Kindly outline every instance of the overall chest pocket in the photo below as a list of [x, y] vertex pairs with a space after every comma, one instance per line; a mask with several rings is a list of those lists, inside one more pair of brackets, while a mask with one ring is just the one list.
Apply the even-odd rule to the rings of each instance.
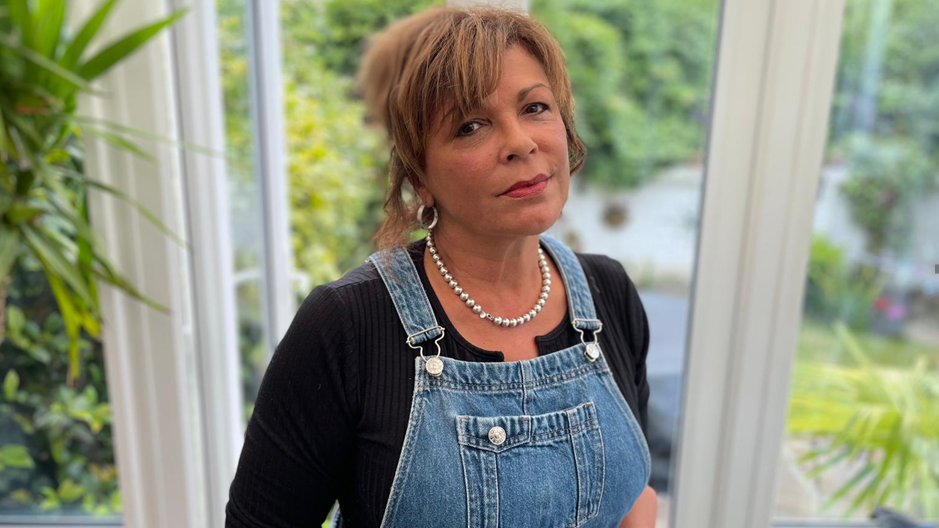
[[580, 526], [598, 514], [605, 476], [604, 447], [594, 403], [589, 401], [574, 407], [538, 415], [487, 416], [457, 415], [457, 432], [466, 488], [468, 528], [571, 528]]

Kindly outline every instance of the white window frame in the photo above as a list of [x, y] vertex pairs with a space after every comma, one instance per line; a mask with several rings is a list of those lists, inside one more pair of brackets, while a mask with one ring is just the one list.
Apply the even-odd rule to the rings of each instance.
[[786, 418], [792, 361], [801, 323], [802, 305], [815, 201], [827, 133], [845, 0], [725, 0], [722, 10], [703, 203], [687, 357], [678, 455], [673, 482], [676, 486], [671, 525], [720, 528], [770, 526], [775, 502], [775, 478]]
[[290, 238], [286, 129], [284, 112], [279, 0], [244, 0], [246, 5], [245, 28], [250, 60], [250, 91], [254, 146], [256, 154], [256, 180], [260, 191], [263, 222], [263, 283], [265, 324], [268, 355], [272, 354], [293, 319], [297, 306], [292, 286], [294, 276], [292, 248]]
[[[723, 528], [769, 526], [775, 497], [774, 482], [786, 411], [792, 356], [798, 333], [814, 206], [828, 122], [844, 0], [725, 0], [722, 8], [696, 272], [680, 439], [676, 465], [672, 525]], [[232, 402], [240, 405], [227, 213], [224, 163], [160, 147], [158, 168], [96, 146], [88, 152], [89, 169], [144, 202], [192, 242], [188, 254], [146, 223], [134, 210], [98, 195], [92, 202], [93, 222], [123, 270], [148, 293], [170, 304], [176, 315], [166, 318], [106, 288], [101, 294], [107, 323], [104, 337], [126, 526], [220, 526], [227, 489], [240, 445], [242, 425]], [[223, 144], [213, 1], [192, 0], [193, 13], [171, 33], [113, 71], [102, 84], [114, 95], [108, 101], [88, 102], [89, 113], [204, 145], [219, 147]], [[285, 176], [285, 157], [276, 5], [247, 0], [255, 17], [252, 24], [260, 159], [269, 260], [264, 274], [274, 287], [266, 297], [274, 347], [294, 314], [291, 298]], [[116, 27], [130, 27], [165, 14], [179, 2], [167, 0], [120, 9]]]
[[[208, 505], [203, 513], [207, 526], [223, 526], [229, 486], [241, 450], [244, 425], [240, 374], [241, 364], [238, 332], [228, 178], [225, 160], [222, 156], [208, 156], [189, 150], [176, 151], [180, 155], [185, 185], [183, 194], [193, 250], [190, 255], [192, 276], [191, 299], [196, 324], [192, 335], [196, 342], [196, 393], [199, 397], [201, 450]], [[224, 120], [215, 0], [170, 0], [169, 9], [189, 7], [193, 10], [170, 35], [177, 104], [178, 134], [181, 140], [222, 153], [225, 149]]]
[[[106, 373], [113, 414], [113, 434], [124, 509], [124, 525], [137, 528], [222, 526], [224, 522], [224, 504], [242, 442], [241, 393], [226, 172], [224, 159], [157, 143], [145, 145], [158, 159], [156, 166], [89, 139], [87, 143], [87, 173], [124, 191], [156, 214], [168, 227], [187, 241], [188, 250], [169, 239], [123, 202], [98, 192], [90, 192], [91, 223], [120, 270], [145, 293], [171, 308], [170, 317], [148, 308], [110, 287], [101, 288]], [[214, 2], [208, 0], [120, 3], [105, 31], [108, 39], [115, 39], [127, 30], [155, 20], [186, 4], [193, 9], [184, 19], [106, 75], [96, 86], [111, 96], [106, 98], [82, 97], [79, 112], [222, 152], [224, 145]], [[93, 4], [76, 3], [72, 18], [85, 19]]]

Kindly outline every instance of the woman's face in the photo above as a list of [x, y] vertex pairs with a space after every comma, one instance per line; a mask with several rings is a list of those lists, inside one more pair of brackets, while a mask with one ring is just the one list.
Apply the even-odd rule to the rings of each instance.
[[[515, 45], [506, 50], [502, 77], [496, 90], [487, 97], [484, 106], [459, 121], [451, 121], [437, 127], [429, 136], [426, 148], [426, 188], [419, 189], [424, 203], [437, 205], [441, 227], [455, 235], [456, 227], [479, 236], [506, 235], [510, 236], [537, 235], [551, 227], [559, 217], [568, 195], [570, 172], [566, 131], [546, 75], [539, 62], [522, 47]], [[535, 179], [540, 176], [547, 177], [546, 181], [512, 193], [505, 194], [515, 184]]]

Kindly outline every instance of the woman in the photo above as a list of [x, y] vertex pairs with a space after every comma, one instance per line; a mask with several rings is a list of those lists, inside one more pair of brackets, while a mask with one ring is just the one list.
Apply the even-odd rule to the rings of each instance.
[[[544, 232], [556, 222], [567, 199], [571, 173], [581, 167], [586, 152], [573, 127], [573, 101], [561, 50], [545, 28], [523, 14], [495, 7], [469, 9], [433, 8], [393, 25], [372, 42], [360, 73], [367, 101], [389, 130], [393, 143], [386, 219], [376, 238], [381, 250], [339, 280], [315, 288], [305, 300], [274, 355], [260, 389], [227, 507], [228, 527], [320, 525], [337, 498], [342, 512], [334, 519], [339, 526], [399, 528], [416, 526], [521, 527], [654, 527], [657, 498], [649, 486], [650, 458], [644, 434], [648, 387], [645, 370], [649, 325], [635, 288], [621, 264], [605, 256], [578, 254]], [[409, 234], [418, 226], [427, 230], [425, 239], [409, 243]], [[404, 197], [405, 181], [416, 193], [410, 201]]]

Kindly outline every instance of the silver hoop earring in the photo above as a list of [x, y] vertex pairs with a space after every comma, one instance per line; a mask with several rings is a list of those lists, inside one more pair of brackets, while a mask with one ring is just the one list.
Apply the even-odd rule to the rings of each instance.
[[438, 213], [435, 205], [431, 207], [433, 211], [434, 215], [432, 222], [428, 225], [424, 225], [423, 220], [423, 214], [425, 207], [423, 204], [417, 209], [417, 220], [419, 225], [422, 229], [429, 230], [433, 228], [437, 224], [438, 218]]

